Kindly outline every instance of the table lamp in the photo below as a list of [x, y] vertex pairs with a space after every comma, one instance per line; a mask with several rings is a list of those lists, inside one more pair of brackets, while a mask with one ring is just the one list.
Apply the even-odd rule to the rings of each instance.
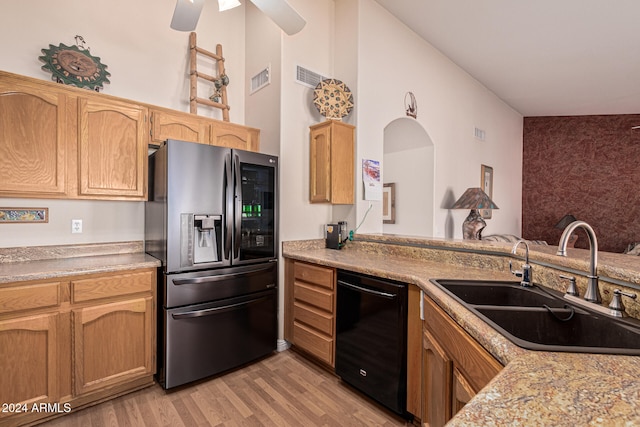
[[451, 209], [471, 209], [470, 213], [463, 223], [463, 238], [473, 240], [481, 240], [481, 232], [486, 227], [486, 223], [478, 211], [480, 209], [499, 209], [496, 205], [482, 189], [478, 187], [468, 188], [454, 204]]

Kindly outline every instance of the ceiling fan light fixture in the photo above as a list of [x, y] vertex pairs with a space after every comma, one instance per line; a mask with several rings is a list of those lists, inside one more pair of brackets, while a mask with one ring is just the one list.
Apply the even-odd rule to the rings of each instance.
[[242, 5], [241, 4], [238, 0], [218, 0], [219, 6], [219, 10], [220, 12], [228, 10]]
[[177, 0], [173, 17], [170, 26], [172, 29], [180, 31], [193, 31], [196, 27], [204, 4], [204, 0]]
[[298, 12], [285, 0], [280, 0], [276, 1], [272, 0], [250, 0], [254, 5], [265, 14], [288, 35], [292, 35], [298, 33], [305, 26], [306, 22]]

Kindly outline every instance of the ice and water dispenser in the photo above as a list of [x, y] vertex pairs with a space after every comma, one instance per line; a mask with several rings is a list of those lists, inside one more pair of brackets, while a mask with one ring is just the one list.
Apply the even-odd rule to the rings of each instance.
[[222, 243], [223, 239], [222, 226], [222, 215], [200, 214], [181, 214], [181, 266], [191, 266], [195, 264], [212, 263], [217, 262], [222, 260]]

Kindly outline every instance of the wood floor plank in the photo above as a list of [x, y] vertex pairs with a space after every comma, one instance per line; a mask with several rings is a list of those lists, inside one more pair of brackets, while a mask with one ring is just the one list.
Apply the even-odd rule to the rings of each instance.
[[47, 427], [137, 427], [181, 426], [196, 427], [267, 427], [300, 426], [347, 427], [372, 426], [389, 427], [412, 425], [401, 418], [387, 410], [340, 381], [336, 376], [326, 371], [297, 353], [290, 350], [278, 353], [236, 370], [167, 392], [158, 384], [83, 410], [73, 410], [70, 414], [43, 424]]
[[245, 418], [251, 417], [252, 413], [245, 403], [233, 392], [227, 383], [220, 381], [215, 383], [218, 391], [229, 400], [229, 403], [234, 407], [237, 412]]

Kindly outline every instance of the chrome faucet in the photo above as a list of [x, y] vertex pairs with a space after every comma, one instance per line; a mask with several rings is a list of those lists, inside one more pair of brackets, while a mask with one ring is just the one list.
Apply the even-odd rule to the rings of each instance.
[[529, 247], [528, 243], [524, 240], [520, 238], [514, 245], [512, 249], [512, 254], [516, 254], [516, 250], [522, 242], [525, 246], [525, 258], [524, 263], [521, 270], [514, 271], [512, 267], [511, 261], [509, 261], [509, 267], [511, 272], [518, 277], [522, 278], [521, 282], [521, 286], [526, 287], [532, 286], [532, 271], [531, 266], [529, 263]]
[[594, 231], [590, 225], [583, 221], [574, 221], [566, 227], [560, 239], [556, 255], [567, 257], [567, 244], [572, 233], [579, 227], [583, 228], [587, 233], [590, 245], [590, 271], [588, 276], [588, 283], [586, 292], [583, 298], [587, 301], [600, 304], [602, 302], [598, 285], [597, 266], [597, 261], [598, 245], [596, 236]]

